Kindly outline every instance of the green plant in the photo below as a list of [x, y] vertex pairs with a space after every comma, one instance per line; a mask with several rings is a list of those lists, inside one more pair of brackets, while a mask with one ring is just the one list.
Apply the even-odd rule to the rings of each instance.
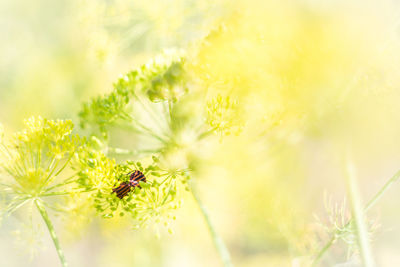
[[[1, 210], [3, 217], [6, 217], [17, 211], [23, 206], [31, 203], [37, 208], [45, 222], [55, 246], [60, 259], [63, 266], [68, 266], [66, 261], [53, 225], [47, 211], [47, 207], [53, 208], [54, 204], [48, 199], [61, 196], [66, 197], [74, 192], [82, 192], [71, 187], [70, 185], [74, 180], [76, 174], [69, 175], [69, 178], [62, 178], [67, 173], [71, 173], [71, 165], [73, 157], [77, 155], [78, 147], [86, 142], [77, 135], [72, 134], [73, 126], [72, 122], [69, 120], [64, 121], [60, 120], [55, 121], [44, 119], [40, 117], [32, 117], [24, 122], [25, 127], [22, 131], [15, 133], [13, 137], [5, 139], [2, 133], [0, 142], [1, 160], [1, 169], [3, 174], [1, 177], [1, 193], [5, 194], [6, 204], [5, 208]], [[64, 201], [64, 199], [58, 198], [58, 201]]]
[[[228, 251], [212, 224], [207, 212], [191, 180], [199, 160], [196, 149], [204, 139], [214, 133], [219, 133], [220, 137], [239, 132], [242, 125], [235, 123], [238, 105], [228, 97], [217, 96], [209, 101], [197, 101], [205, 95], [199, 90], [194, 90], [189, 93], [190, 81], [182, 52], [170, 51], [120, 78], [114, 85], [114, 89], [110, 94], [92, 99], [89, 103], [85, 103], [80, 113], [81, 127], [90, 129], [88, 141], [72, 133], [73, 125], [71, 121], [54, 121], [35, 116], [25, 121], [25, 128], [8, 141], [3, 140], [3, 131], [1, 127], [1, 135], [2, 168], [7, 175], [1, 179], [2, 192], [6, 194], [8, 204], [2, 214], [8, 216], [28, 202], [34, 203], [47, 226], [63, 266], [67, 264], [52, 222], [47, 211], [47, 206], [60, 212], [60, 202], [87, 201], [104, 218], [129, 215], [133, 219], [132, 228], [162, 225], [168, 227], [171, 219], [175, 219], [173, 212], [180, 206], [183, 193], [188, 191], [193, 193], [207, 224], [216, 247], [220, 253], [225, 266], [232, 266]], [[112, 190], [129, 179], [128, 173], [134, 170], [140, 170], [146, 177], [147, 181], [142, 183], [120, 200]], [[127, 133], [134, 149], [119, 148], [114, 146], [113, 133], [117, 129], [121, 129]], [[47, 197], [59, 197], [56, 203], [47, 201]], [[75, 197], [85, 192], [85, 198]], [[118, 162], [110, 156], [120, 157]]]
[[[101, 151], [90, 151], [80, 158], [81, 169], [79, 183], [84, 190], [95, 190], [91, 194], [97, 211], [106, 218], [129, 213], [134, 220], [134, 227], [148, 226], [150, 221], [157, 225], [161, 222], [168, 226], [168, 219], [174, 218], [172, 211], [179, 207], [182, 194], [186, 191], [191, 192], [198, 204], [207, 224], [214, 242], [226, 267], [232, 265], [228, 251], [215, 230], [194, 186], [194, 175], [199, 159], [197, 150], [206, 137], [214, 133], [222, 136], [240, 132], [242, 125], [239, 119], [238, 104], [230, 98], [219, 95], [207, 102], [204, 93], [194, 86], [186, 67], [184, 55], [178, 51], [170, 51], [123, 76], [114, 85], [114, 90], [109, 94], [95, 98], [84, 104], [80, 115], [82, 127], [87, 128]], [[147, 178], [147, 183], [141, 183], [142, 188], [133, 190], [125, 197], [121, 199], [110, 193], [113, 187], [129, 178], [125, 175], [131, 170], [141, 170]], [[134, 149], [120, 148], [113, 134], [119, 134], [121, 138], [129, 138]], [[118, 164], [108, 156], [122, 157], [125, 161]]]
[[[400, 171], [398, 171], [388, 180], [372, 198], [368, 201], [362, 211], [360, 206], [354, 207], [353, 205], [353, 216], [347, 219], [344, 215], [344, 210], [343, 206], [339, 214], [340, 222], [334, 219], [334, 226], [333, 231], [329, 231], [331, 236], [316, 254], [311, 264], [313, 266], [317, 266], [323, 257], [337, 240], [342, 239], [348, 239], [350, 234], [354, 240], [355, 235], [358, 242], [368, 242], [369, 238], [365, 228], [362, 232], [359, 229], [362, 219], [358, 218], [358, 222], [355, 221], [356, 213], [362, 213], [366, 214], [388, 190], [393, 184], [399, 180], [400, 176]], [[348, 181], [349, 185], [349, 195], [353, 198], [355, 198], [354, 193], [355, 187], [354, 183], [357, 183], [352, 179], [355, 179], [354, 167], [351, 162], [346, 162], [347, 174], [349, 179], [354, 181]], [[372, 258], [367, 258], [363, 259], [365, 266], [373, 266], [374, 264]], [[371, 257], [372, 253], [365, 251], [365, 243], [363, 248], [359, 245], [364, 254], [369, 254], [369, 256], [362, 256], [365, 257]], [[363, 240], [360, 240], [360, 235], [364, 235]], [[353, 239], [351, 246], [355, 245]]]

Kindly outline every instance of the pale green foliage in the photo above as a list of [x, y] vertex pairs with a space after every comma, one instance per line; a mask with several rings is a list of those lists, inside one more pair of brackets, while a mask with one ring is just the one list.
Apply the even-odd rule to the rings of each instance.
[[207, 123], [217, 132], [221, 135], [229, 135], [232, 133], [236, 135], [240, 133], [244, 125], [242, 118], [241, 113], [240, 107], [237, 101], [233, 100], [228, 96], [223, 97], [219, 95], [207, 103]]

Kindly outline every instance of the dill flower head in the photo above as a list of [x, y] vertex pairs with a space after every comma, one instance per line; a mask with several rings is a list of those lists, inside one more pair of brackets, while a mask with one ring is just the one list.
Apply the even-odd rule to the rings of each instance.
[[[55, 229], [47, 211], [47, 207], [62, 215], [68, 212], [72, 215], [72, 209], [65, 204], [71, 204], [72, 197], [85, 192], [75, 187], [77, 174], [72, 172], [73, 157], [78, 157], [78, 152], [87, 147], [85, 139], [81, 139], [78, 135], [72, 134], [74, 124], [69, 120], [50, 120], [39, 117], [32, 117], [24, 121], [25, 129], [15, 133], [11, 138], [4, 139], [0, 144], [0, 169], [5, 175], [0, 177], [0, 192], [5, 201], [0, 210], [0, 216], [7, 217], [26, 204], [29, 204], [22, 214], [26, 216], [31, 226], [33, 225], [32, 210], [36, 206], [48, 229], [61, 262], [63, 266], [67, 266], [66, 260], [60, 245]], [[32, 233], [38, 232], [34, 227], [30, 227]], [[36, 235], [32, 234], [32, 240], [36, 239]], [[52, 201], [52, 197], [57, 197], [56, 201]]]
[[[91, 139], [95, 140], [100, 149], [90, 148], [83, 150], [78, 158], [79, 186], [82, 190], [90, 191], [90, 197], [97, 212], [104, 218], [128, 215], [134, 219], [134, 227], [146, 226], [160, 223], [169, 224], [169, 219], [173, 219], [172, 212], [180, 206], [181, 196], [189, 187], [187, 186], [190, 170], [196, 167], [198, 151], [204, 138], [213, 133], [220, 133], [220, 136], [239, 133], [243, 124], [241, 120], [239, 105], [229, 97], [217, 97], [206, 104], [205, 94], [187, 72], [184, 55], [179, 51], [168, 51], [121, 77], [114, 85], [114, 89], [109, 94], [93, 99], [84, 105], [80, 114], [81, 124], [91, 130]], [[141, 181], [138, 185], [132, 186], [129, 173], [137, 170], [142, 172], [146, 178], [146, 182]], [[112, 190], [129, 183], [129, 193], [119, 198]]]
[[61, 120], [54, 121], [45, 119], [40, 117], [33, 117], [24, 121], [25, 128], [21, 131], [16, 133], [10, 140], [4, 140], [1, 144], [1, 157], [2, 155], [1, 167], [7, 175], [2, 179], [4, 192], [11, 192], [24, 199], [35, 198], [49, 194], [57, 178], [60, 174], [70, 163], [79, 145], [83, 142], [78, 136], [72, 134], [73, 124], [69, 119], [65, 121]]
[[92, 99], [90, 102], [84, 104], [80, 113], [81, 125], [84, 129], [88, 126], [94, 126], [94, 131], [97, 126], [103, 136], [106, 137], [111, 126], [120, 125], [125, 122], [132, 122], [136, 120], [132, 116], [132, 112], [139, 108], [143, 108], [142, 105], [147, 105], [146, 101], [159, 102], [163, 101], [170, 102], [174, 102], [180, 97], [188, 91], [184, 77], [185, 73], [183, 67], [184, 62], [183, 57], [183, 52], [172, 50], [166, 51], [161, 55], [153, 59], [149, 62], [119, 78], [114, 85], [114, 90], [109, 94]]
[[[179, 207], [180, 201], [177, 196], [178, 187], [185, 183], [189, 178], [187, 174], [187, 170], [169, 169], [164, 168], [157, 157], [152, 157], [152, 162], [146, 164], [139, 162], [127, 161], [124, 163], [117, 164], [115, 160], [107, 157], [101, 152], [87, 150], [79, 158], [80, 169], [78, 183], [81, 188], [87, 191], [90, 191], [89, 196], [96, 211], [104, 218], [109, 218], [128, 215], [134, 219], [134, 227], [147, 226], [151, 223], [159, 223], [163, 221], [165, 225], [168, 225], [168, 219], [173, 219], [172, 211]], [[130, 174], [133, 170], [138, 170], [144, 174], [146, 178], [146, 182], [140, 181], [138, 186], [131, 187], [126, 195], [119, 199], [113, 189], [118, 187], [121, 183], [125, 183], [129, 182]]]

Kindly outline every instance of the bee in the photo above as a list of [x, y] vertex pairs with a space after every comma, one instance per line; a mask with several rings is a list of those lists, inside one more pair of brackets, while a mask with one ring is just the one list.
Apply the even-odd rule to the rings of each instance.
[[145, 182], [146, 182], [146, 178], [142, 172], [137, 170], [134, 171], [129, 173], [128, 175], [130, 175], [130, 180], [127, 182], [123, 182], [117, 187], [112, 189], [112, 191], [116, 193], [118, 198], [122, 199], [125, 196], [132, 190], [132, 188], [138, 187], [141, 188], [139, 183], [140, 181]]

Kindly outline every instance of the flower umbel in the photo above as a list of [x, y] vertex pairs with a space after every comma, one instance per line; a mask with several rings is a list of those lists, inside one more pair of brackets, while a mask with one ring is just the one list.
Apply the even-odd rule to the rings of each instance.
[[[178, 196], [188, 186], [183, 184], [189, 179], [189, 168], [194, 160], [192, 149], [205, 137], [216, 131], [226, 135], [231, 132], [238, 133], [240, 128], [236, 122], [239, 117], [238, 105], [228, 97], [224, 98], [219, 96], [214, 102], [209, 103], [209, 113], [207, 124], [203, 118], [205, 106], [193, 106], [193, 97], [199, 99], [195, 93], [189, 96], [188, 91], [189, 77], [186, 72], [183, 54], [178, 51], [169, 51], [155, 58], [149, 62], [121, 77], [114, 85], [114, 89], [110, 94], [94, 99], [85, 105], [80, 114], [82, 126], [92, 126], [92, 139], [97, 141], [103, 151], [88, 149], [79, 156], [79, 186], [84, 190], [89, 190], [96, 209], [103, 217], [108, 218], [128, 214], [135, 219], [134, 226], [146, 226], [150, 221], [157, 222], [173, 217], [170, 213], [179, 207], [180, 203]], [[130, 187], [127, 195], [120, 199], [112, 190], [129, 181], [129, 172], [140, 170], [146, 176], [146, 182], [140, 182], [140, 186]], [[127, 134], [127, 138], [132, 141], [133, 150], [113, 147], [117, 141], [111, 138], [114, 129]], [[126, 163], [118, 163], [108, 156], [126, 156]], [[153, 162], [148, 161], [152, 155]], [[100, 129], [100, 137], [96, 129]]]
[[[1, 140], [0, 146], [1, 164], [0, 166], [5, 175], [0, 177], [1, 192], [4, 196], [6, 203], [5, 208], [0, 211], [3, 216], [8, 216], [16, 211], [25, 204], [30, 203], [29, 208], [31, 208], [35, 205], [38, 209], [48, 228], [63, 266], [67, 266], [67, 264], [52, 223], [49, 217], [44, 204], [47, 198], [53, 196], [67, 196], [74, 191], [69, 185], [73, 182], [74, 174], [68, 178], [64, 179], [60, 178], [71, 166], [71, 161], [80, 146], [84, 141], [77, 135], [72, 134], [73, 126], [71, 120], [49, 120], [39, 117], [33, 117], [24, 121], [25, 127], [22, 131], [18, 132], [9, 140]], [[48, 204], [47, 206], [54, 208], [53, 205]]]
[[[239, 133], [243, 125], [240, 114], [239, 105], [228, 96], [224, 98], [220, 96], [213, 100], [206, 107], [204, 99], [206, 93], [198, 80], [191, 77], [189, 69], [185, 64], [185, 59], [179, 51], [164, 54], [120, 78], [114, 85], [114, 90], [109, 94], [92, 100], [85, 104], [80, 114], [81, 125], [91, 129], [91, 139], [96, 139], [102, 151], [86, 151], [87, 155], [80, 156], [80, 174], [79, 182], [81, 189], [93, 191], [89, 194], [98, 213], [107, 218], [129, 215], [134, 219], [134, 228], [162, 223], [167, 226], [174, 217], [171, 212], [180, 206], [180, 196], [185, 190], [193, 192], [187, 184], [190, 170], [194, 169], [199, 161], [199, 150], [207, 137], [216, 132], [221, 136]], [[205, 218], [213, 239], [226, 266], [231, 266], [230, 258], [226, 248], [215, 231], [204, 206], [199, 204], [200, 210]], [[129, 192], [121, 191], [120, 198], [112, 190], [121, 186], [126, 189], [131, 171], [141, 171], [146, 176], [146, 182], [141, 181], [138, 186], [129, 186]], [[118, 163], [109, 157], [110, 155], [125, 159], [124, 163]], [[194, 198], [200, 204], [199, 195]], [[151, 155], [154, 162], [148, 162]], [[120, 143], [123, 139], [131, 141]]]
[[[95, 151], [89, 151], [86, 156], [80, 157], [80, 169], [78, 182], [80, 187], [87, 191], [92, 191], [89, 195], [97, 212], [104, 218], [110, 218], [127, 214], [131, 216], [135, 221], [134, 228], [148, 226], [150, 222], [158, 223], [162, 221], [168, 226], [168, 219], [173, 218], [172, 211], [179, 207], [180, 201], [177, 195], [178, 187], [185, 183], [189, 178], [187, 174], [187, 170], [169, 170], [161, 167], [158, 158], [154, 157], [152, 163], [146, 165], [145, 168], [141, 162], [128, 161], [125, 163], [117, 164], [115, 160], [107, 158], [103, 153]], [[139, 186], [132, 187], [127, 195], [119, 199], [114, 191], [112, 190], [124, 182], [129, 182], [130, 173], [135, 170], [139, 170], [146, 176], [146, 182], [139, 181]]]
[[[85, 128], [90, 125], [98, 128], [103, 136], [107, 137], [110, 126], [119, 125], [126, 123], [134, 123], [138, 131], [143, 131], [148, 135], [149, 129], [136, 120], [132, 114], [132, 110], [148, 108], [145, 102], [149, 100], [153, 102], [174, 102], [180, 97], [187, 92], [185, 73], [183, 66], [184, 62], [182, 52], [176, 51], [167, 51], [162, 55], [158, 56], [149, 62], [121, 77], [114, 85], [114, 89], [110, 94], [92, 99], [89, 103], [85, 103], [80, 113], [81, 122], [81, 126]], [[155, 109], [151, 113], [158, 113]], [[134, 101], [136, 105], [132, 106]]]
[[82, 141], [78, 136], [72, 134], [73, 124], [68, 120], [64, 121], [60, 120], [55, 121], [44, 119], [40, 117], [32, 117], [24, 122], [26, 129], [16, 133], [10, 141], [1, 143], [1, 157], [2, 155], [1, 168], [8, 174], [2, 180], [3, 187], [3, 192], [12, 192], [17, 195], [17, 198], [26, 199], [37, 198], [43, 196], [48, 196], [52, 189], [56, 188], [55, 184], [60, 181], [56, 178], [70, 165], [71, 160]]

